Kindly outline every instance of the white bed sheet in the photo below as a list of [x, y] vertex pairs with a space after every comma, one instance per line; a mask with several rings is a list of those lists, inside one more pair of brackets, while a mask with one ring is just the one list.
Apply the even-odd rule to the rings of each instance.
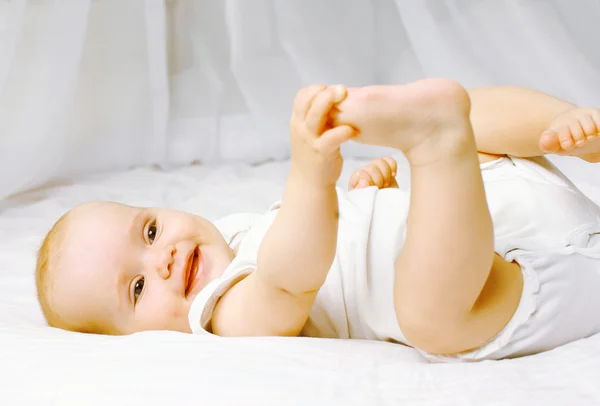
[[[470, 364], [427, 364], [414, 350], [397, 345], [377, 342], [292, 338], [228, 339], [165, 332], [148, 332], [125, 337], [110, 337], [69, 333], [45, 327], [36, 301], [33, 278], [34, 254], [45, 232], [68, 208], [87, 200], [115, 200], [136, 205], [160, 205], [196, 212], [212, 219], [238, 211], [262, 211], [280, 197], [289, 162], [271, 162], [259, 166], [233, 165], [217, 167], [187, 167], [167, 173], [143, 169], [99, 175], [18, 196], [0, 205], [0, 405], [34, 404], [39, 405], [193, 405], [398, 405], [427, 404], [496, 405], [600, 405], [600, 334], [546, 353], [520, 359]], [[558, 163], [596, 201], [600, 202], [600, 167], [564, 160]], [[352, 170], [359, 166], [359, 161], [347, 161], [340, 184], [345, 184]], [[398, 179], [402, 187], [408, 185], [408, 169], [402, 160]]]

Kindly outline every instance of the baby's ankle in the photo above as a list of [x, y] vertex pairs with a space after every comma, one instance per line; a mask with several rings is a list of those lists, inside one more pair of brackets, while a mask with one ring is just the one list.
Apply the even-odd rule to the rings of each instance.
[[461, 129], [450, 128], [446, 130], [440, 130], [435, 136], [426, 138], [420, 143], [405, 152], [404, 153], [411, 167], [422, 166], [443, 163], [441, 164], [454, 163], [466, 159], [477, 158], [477, 151], [471, 127], [467, 121]]

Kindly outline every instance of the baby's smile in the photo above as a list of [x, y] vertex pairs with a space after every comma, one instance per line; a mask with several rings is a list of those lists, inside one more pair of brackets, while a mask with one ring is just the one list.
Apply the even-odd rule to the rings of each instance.
[[203, 275], [203, 266], [204, 264], [202, 255], [199, 247], [195, 247], [192, 251], [188, 258], [184, 280], [185, 293], [186, 299], [190, 293], [194, 293], [194, 288], [198, 286], [199, 281]]

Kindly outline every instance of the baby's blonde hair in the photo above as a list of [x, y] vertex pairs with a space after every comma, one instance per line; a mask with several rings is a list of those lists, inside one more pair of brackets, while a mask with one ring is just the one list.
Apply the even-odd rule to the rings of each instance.
[[76, 330], [75, 326], [72, 326], [57, 313], [53, 310], [51, 303], [51, 294], [53, 279], [57, 269], [60, 265], [60, 260], [62, 244], [66, 230], [66, 225], [69, 213], [66, 213], [56, 222], [47, 234], [37, 254], [36, 271], [35, 276], [38, 300], [47, 323], [51, 326], [69, 330]]

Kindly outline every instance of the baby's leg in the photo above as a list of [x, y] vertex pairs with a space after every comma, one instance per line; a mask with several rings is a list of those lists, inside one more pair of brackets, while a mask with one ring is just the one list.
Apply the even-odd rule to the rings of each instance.
[[472, 128], [469, 120], [470, 102], [467, 92], [455, 82], [439, 79], [430, 79], [403, 86], [378, 86], [349, 90], [348, 98], [340, 106], [334, 122], [355, 126], [360, 132], [357, 142], [394, 147], [403, 151], [411, 166], [411, 198], [405, 243], [397, 260], [394, 291], [396, 313], [401, 329], [412, 344], [426, 351], [438, 353], [458, 352], [478, 346], [498, 333], [510, 319], [519, 301], [522, 280], [519, 272], [504, 272], [496, 284], [503, 289], [492, 289], [486, 312], [477, 311], [482, 292], [491, 291], [486, 284], [492, 277], [494, 267], [506, 266], [499, 257], [495, 257], [492, 223], [486, 200]]
[[500, 155], [510, 155], [520, 157], [530, 157], [543, 155], [547, 152], [540, 148], [539, 142], [541, 134], [547, 129], [554, 118], [561, 113], [577, 106], [566, 101], [532, 89], [512, 86], [491, 86], [468, 90], [472, 106], [470, 116], [478, 151], [489, 154]]

